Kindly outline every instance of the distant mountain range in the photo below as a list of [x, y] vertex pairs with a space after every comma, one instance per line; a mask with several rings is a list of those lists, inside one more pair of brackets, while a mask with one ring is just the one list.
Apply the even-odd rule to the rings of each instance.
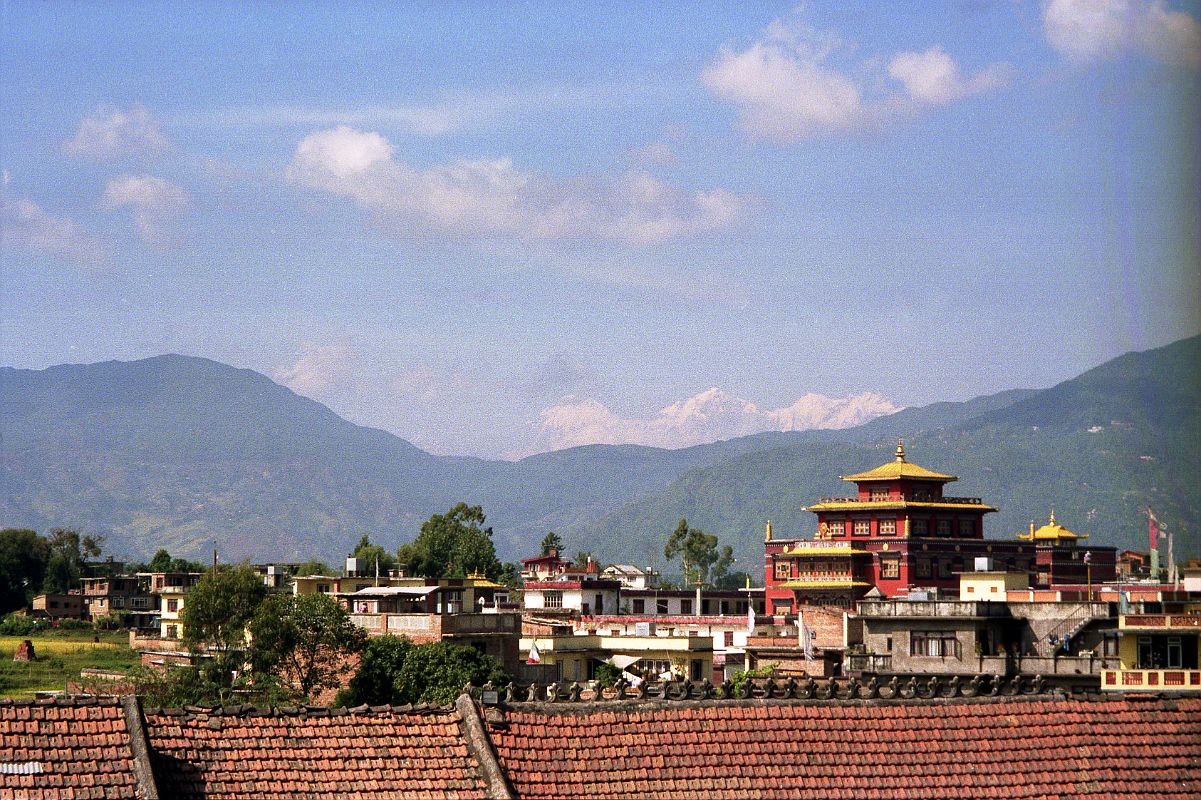
[[169, 355], [139, 361], [60, 366], [38, 371], [0, 368], [0, 431], [3, 437], [0, 525], [36, 527], [72, 526], [105, 534], [111, 551], [143, 557], [164, 546], [176, 555], [204, 556], [215, 543], [226, 558], [264, 560], [339, 559], [363, 532], [391, 548], [412, 538], [423, 519], [461, 500], [484, 507], [503, 558], [529, 555], [547, 530], [557, 530], [569, 544], [607, 559], [662, 564], [662, 543], [681, 515], [735, 546], [739, 567], [759, 572], [763, 524], [770, 517], [780, 535], [808, 535], [815, 522], [802, 506], [846, 489], [837, 477], [884, 462], [902, 435], [912, 461], [963, 477], [953, 492], [980, 496], [1002, 510], [985, 521], [989, 537], [1010, 537], [1055, 509], [1058, 520], [1099, 544], [1145, 547], [1144, 505], [1149, 503], [1176, 534], [1177, 554], [1197, 553], [1201, 490], [1201, 336], [1154, 350], [1127, 354], [1050, 389], [1009, 391], [968, 401], [909, 408], [851, 428], [763, 433], [676, 450], [633, 445], [590, 445], [545, 453], [513, 462], [434, 456], [386, 432], [355, 425], [255, 372], [197, 358]]

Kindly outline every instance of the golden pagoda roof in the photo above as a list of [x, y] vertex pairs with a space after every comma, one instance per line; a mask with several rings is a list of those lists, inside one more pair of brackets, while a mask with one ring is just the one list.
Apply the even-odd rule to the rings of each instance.
[[1018, 534], [1016, 538], [1034, 541], [1047, 541], [1072, 540], [1088, 538], [1088, 534], [1077, 534], [1057, 523], [1053, 509], [1048, 523], [1036, 529], [1033, 520], [1030, 524], [1029, 532], [1025, 534]]
[[934, 472], [918, 465], [906, 461], [903, 443], [899, 439], [894, 460], [867, 471], [842, 477], [842, 480], [854, 482], [911, 479], [941, 482], [949, 482], [958, 480], [956, 476]]

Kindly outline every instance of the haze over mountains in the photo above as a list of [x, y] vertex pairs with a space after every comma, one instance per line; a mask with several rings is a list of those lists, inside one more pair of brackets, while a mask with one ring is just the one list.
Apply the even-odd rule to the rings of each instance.
[[975, 400], [905, 409], [850, 428], [763, 433], [675, 450], [627, 444], [574, 447], [510, 462], [434, 456], [389, 433], [350, 424], [326, 408], [255, 373], [204, 359], [167, 355], [139, 361], [60, 366], [38, 371], [0, 368], [0, 430], [3, 436], [0, 524], [38, 528], [69, 526], [106, 534], [112, 552], [145, 556], [162, 546], [179, 555], [201, 556], [217, 543], [225, 557], [296, 561], [315, 555], [336, 561], [363, 532], [392, 549], [413, 536], [423, 519], [461, 500], [484, 505], [503, 559], [528, 556], [548, 529], [561, 532], [571, 549], [584, 548], [604, 558], [662, 564], [662, 543], [680, 516], [734, 544], [741, 569], [760, 570], [763, 522], [771, 518], [779, 535], [809, 535], [814, 519], [801, 506], [845, 489], [837, 477], [887, 460], [901, 435], [914, 462], [962, 476], [955, 494], [979, 495], [1002, 510], [986, 519], [987, 536], [1013, 536], [1054, 507], [1059, 520], [1096, 543], [1146, 547], [1142, 508], [1149, 502], [1176, 533], [1177, 555], [1198, 552], [1197, 521], [1201, 508], [1201, 336], [1154, 350], [1122, 356], [1048, 390], [1013, 390]]

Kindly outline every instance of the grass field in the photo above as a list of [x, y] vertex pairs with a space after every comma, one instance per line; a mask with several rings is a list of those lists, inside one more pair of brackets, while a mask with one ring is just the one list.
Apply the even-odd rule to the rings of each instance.
[[[0, 636], [0, 697], [31, 697], [36, 691], [63, 690], [67, 679], [77, 679], [81, 669], [90, 668], [123, 672], [138, 664], [138, 655], [128, 647], [128, 634], [123, 631], [94, 633], [90, 631], [63, 631], [28, 636]], [[33, 642], [36, 660], [29, 663], [14, 662], [12, 658], [20, 642], [27, 637]], [[98, 637], [100, 641], [95, 643], [92, 637]]]

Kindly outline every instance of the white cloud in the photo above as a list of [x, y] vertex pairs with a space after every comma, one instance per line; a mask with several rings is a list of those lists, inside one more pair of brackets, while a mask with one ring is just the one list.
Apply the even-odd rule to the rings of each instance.
[[352, 353], [349, 348], [339, 345], [319, 345], [310, 342], [302, 343], [301, 352], [293, 364], [275, 368], [271, 374], [273, 379], [302, 395], [310, 397], [332, 388], [347, 372]]
[[952, 58], [939, 46], [922, 53], [900, 53], [891, 61], [890, 74], [905, 85], [909, 99], [887, 91], [871, 93], [867, 87], [880, 68], [876, 58], [860, 62], [853, 72], [837, 67], [830, 58], [842, 48], [837, 36], [815, 32], [796, 15], [770, 24], [761, 40], [740, 52], [727, 47], [701, 75], [701, 81], [715, 96], [737, 106], [740, 128], [752, 138], [788, 143], [811, 137], [875, 127], [903, 113], [911, 104], [934, 105], [959, 100], [1002, 85], [1008, 68], [998, 63], [969, 78], [964, 77]]
[[82, 120], [75, 136], [63, 144], [64, 151], [72, 156], [106, 160], [127, 156], [148, 157], [158, 156], [171, 151], [171, 143], [157, 122], [145, 107], [136, 106], [126, 111], [111, 107], [102, 107]]
[[1008, 69], [1002, 65], [993, 65], [970, 77], [965, 77], [953, 59], [941, 47], [935, 46], [923, 52], [906, 52], [897, 54], [889, 64], [889, 74], [904, 85], [908, 94], [914, 101], [929, 105], [938, 105], [953, 102], [1003, 86], [1007, 81]]
[[151, 176], [123, 175], [109, 180], [100, 203], [102, 209], [111, 211], [128, 208], [131, 212], [140, 235], [145, 241], [160, 245], [170, 244], [173, 239], [172, 223], [187, 210], [191, 199], [184, 189], [162, 178]]
[[617, 444], [638, 444], [670, 448], [683, 447], [762, 432], [846, 428], [901, 409], [878, 394], [868, 393], [842, 398], [831, 398], [818, 394], [806, 394], [789, 406], [776, 409], [761, 409], [754, 404], [714, 387], [691, 398], [668, 405], [649, 418], [627, 418], [619, 416], [594, 399], [565, 398], [563, 402], [541, 412], [541, 451], [594, 443]]
[[0, 241], [3, 245], [2, 249], [18, 248], [66, 259], [86, 267], [96, 267], [107, 261], [110, 255], [104, 243], [84, 231], [78, 223], [68, 217], [52, 215], [37, 204], [27, 199], [7, 199], [0, 196]]
[[1140, 52], [1167, 63], [1180, 63], [1196, 66], [1201, 64], [1201, 24], [1186, 12], [1169, 10], [1165, 1], [1139, 2], [1135, 0], [1052, 0], [1045, 5], [1043, 21], [1046, 38], [1053, 47], [1073, 61], [1084, 62], [1112, 59], [1129, 52]]
[[399, 235], [411, 238], [447, 237], [468, 238], [509, 237], [525, 240], [594, 239], [649, 244], [729, 226], [738, 218], [748, 200], [726, 190], [688, 191], [675, 188], [644, 172], [632, 171], [615, 180], [583, 177], [563, 180], [520, 170], [509, 159], [457, 161], [420, 170], [393, 158], [393, 148], [382, 135], [341, 126], [311, 134], [300, 142], [285, 175], [293, 183], [348, 198], [372, 214], [383, 225]]

